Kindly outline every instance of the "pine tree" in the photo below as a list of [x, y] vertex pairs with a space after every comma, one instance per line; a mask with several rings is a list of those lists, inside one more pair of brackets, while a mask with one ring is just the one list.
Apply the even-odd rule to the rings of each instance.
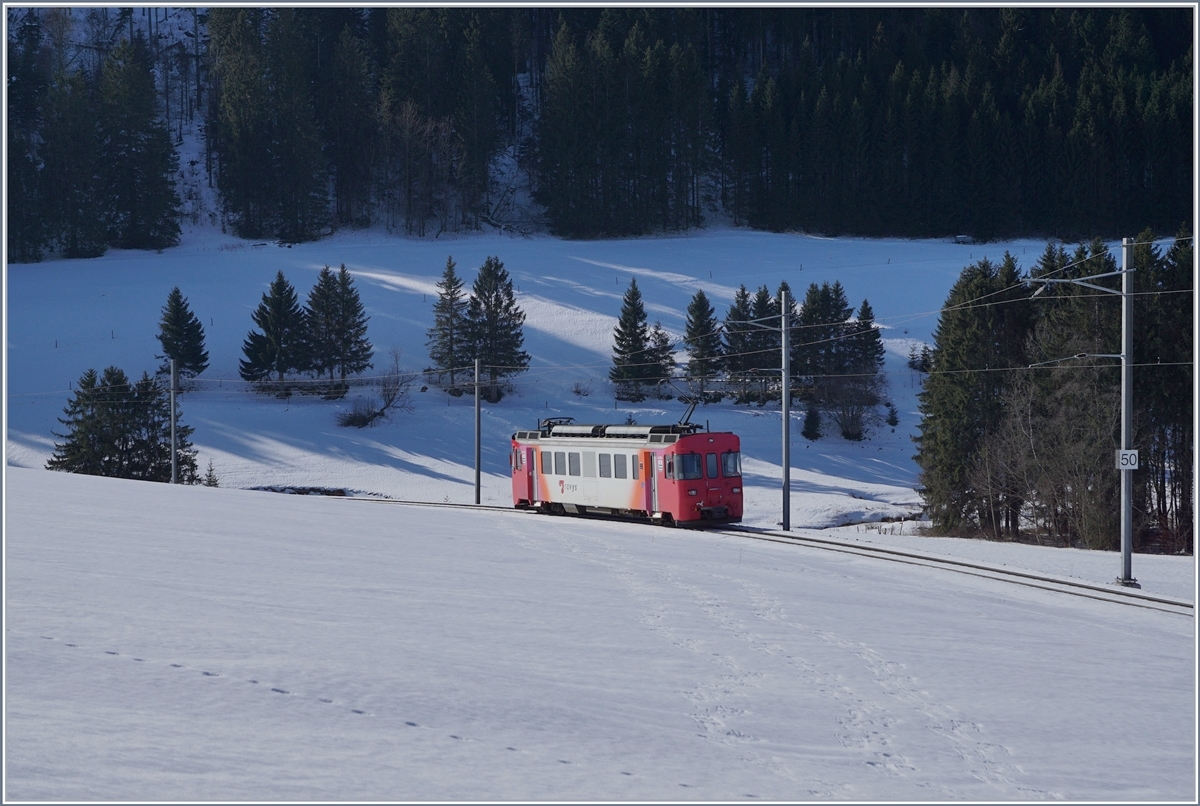
[[613, 366], [610, 370], [609, 377], [616, 387], [616, 400], [640, 401], [645, 398], [644, 382], [649, 378], [653, 368], [648, 353], [650, 345], [650, 333], [641, 293], [636, 283], [636, 278], [631, 278], [630, 284], [624, 296], [618, 323], [614, 331]]
[[811, 441], [815, 441], [820, 438], [821, 434], [820, 429], [820, 411], [814, 403], [810, 403], [807, 408], [802, 429], [802, 436]]
[[219, 487], [219, 479], [215, 471], [212, 460], [210, 458], [206, 472], [201, 482], [202, 485], [208, 487]]
[[[46, 465], [47, 469], [91, 475], [107, 475], [104, 471], [111, 462], [113, 447], [110, 443], [109, 434], [101, 420], [109, 413], [101, 400], [102, 393], [99, 377], [94, 369], [88, 369], [78, 381], [77, 388], [64, 411], [65, 418], [58, 418], [59, 422], [67, 427], [67, 434], [52, 432], [54, 436], [66, 441], [60, 444], [56, 442], [54, 453]], [[121, 382], [127, 384], [127, 378], [122, 378]]]
[[452, 256], [448, 256], [442, 278], [438, 283], [438, 298], [434, 305], [434, 326], [427, 331], [427, 345], [434, 372], [448, 374], [449, 390], [456, 390], [456, 372], [460, 373], [475, 357], [469, 354], [470, 341], [467, 331], [467, 320], [468, 300], [463, 291], [463, 283], [456, 273], [456, 265]]
[[278, 217], [277, 235], [283, 242], [300, 242], [318, 238], [327, 221], [327, 184], [326, 171], [311, 93], [309, 72], [310, 66], [298, 12], [294, 9], [280, 8], [275, 11], [268, 25], [265, 45], [268, 106], [273, 116], [271, 123], [271, 154], [275, 180], [275, 211]]
[[274, 231], [276, 185], [272, 155], [272, 123], [261, 32], [263, 9], [215, 7], [209, 11], [208, 28], [211, 38], [209, 49], [213, 83], [208, 123], [209, 137], [220, 163], [217, 181], [223, 209], [237, 234], [244, 238], [261, 238]]
[[83, 72], [59, 76], [47, 93], [40, 158], [42, 163], [40, 195], [52, 245], [69, 258], [93, 257], [103, 254], [106, 248], [105, 222], [107, 217], [101, 191], [103, 171], [101, 139], [95, 105], [90, 96]]
[[376, 137], [379, 127], [371, 73], [372, 68], [367, 45], [355, 35], [350, 25], [345, 25], [334, 48], [331, 69], [322, 71], [319, 80], [323, 82], [323, 98], [316, 111], [320, 117], [333, 178], [336, 224], [357, 227], [369, 226], [371, 222], [371, 201], [372, 163], [375, 158]]
[[351, 274], [342, 263], [336, 276], [338, 349], [334, 357], [336, 366], [340, 373], [341, 384], [345, 387], [348, 375], [360, 373], [372, 367], [373, 348], [367, 337], [367, 316]]
[[500, 380], [524, 371], [528, 367], [529, 355], [523, 351], [523, 325], [526, 315], [516, 304], [511, 279], [498, 258], [489, 256], [477, 274], [467, 311], [467, 328], [472, 351], [479, 360], [488, 379], [488, 384], [481, 393], [489, 402], [499, 402], [503, 395]]
[[675, 345], [660, 323], [656, 321], [650, 330], [646, 354], [649, 363], [647, 369], [647, 380], [658, 388], [660, 398], [662, 394], [660, 382], [672, 378], [676, 367], [676, 362], [674, 357]]
[[178, 243], [180, 231], [178, 220], [179, 199], [174, 190], [174, 176], [178, 166], [178, 159], [165, 124], [158, 118], [151, 57], [144, 39], [139, 32], [132, 42], [124, 41], [110, 54], [101, 71], [99, 117], [105, 168], [109, 242], [121, 248], [160, 249]]
[[281, 390], [287, 373], [306, 370], [309, 365], [306, 350], [306, 327], [304, 315], [294, 289], [280, 270], [251, 317], [262, 332], [250, 331], [243, 345], [245, 359], [240, 361], [239, 372], [243, 379], [254, 382], [265, 381], [275, 372]]
[[779, 311], [777, 301], [770, 293], [767, 286], [762, 285], [752, 300], [751, 318], [758, 325], [749, 332], [748, 341], [750, 352], [747, 362], [750, 369], [756, 372], [759, 383], [758, 402], [761, 406], [768, 398], [768, 388], [773, 376], [781, 367], [781, 334], [779, 328]]
[[[966, 267], [949, 293], [934, 335], [931, 373], [918, 397], [922, 416], [916, 461], [921, 470], [922, 496], [936, 528], [955, 529], [971, 523], [984, 527], [995, 526], [1003, 508], [1019, 511], [1021, 501], [984, 500], [968, 481], [968, 472], [978, 456], [985, 435], [998, 427], [1004, 415], [1004, 394], [1013, 374], [996, 370], [1026, 367], [1025, 345], [1030, 326], [1028, 295], [1014, 261], [1008, 255], [1000, 267], [985, 260]], [[967, 304], [983, 298], [995, 304], [978, 306]]]
[[703, 290], [698, 290], [689, 304], [685, 328], [684, 345], [689, 358], [685, 371], [685, 376], [693, 388], [697, 390], [699, 399], [707, 403], [708, 399], [706, 392], [713, 382], [713, 375], [720, 365], [721, 355], [721, 334], [714, 310]]
[[164, 354], [155, 357], [165, 360], [159, 371], [169, 373], [171, 359], [175, 359], [180, 377], [190, 378], [200, 374], [208, 367], [208, 355], [204, 345], [205, 334], [201, 323], [190, 309], [179, 288], [175, 287], [170, 293], [162, 312], [158, 337]]
[[[86, 371], [59, 421], [67, 427], [67, 434], [53, 433], [65, 442], [55, 444], [54, 453], [46, 465], [48, 469], [83, 474], [166, 482], [171, 478], [170, 404], [168, 393], [160, 383], [145, 373], [137, 383], [131, 383], [125, 373], [117, 367], [107, 367], [99, 377], [92, 368]], [[192, 428], [183, 424], [177, 402], [176, 411], [177, 470], [180, 483], [196, 483], [195, 451], [190, 442]]]
[[331, 388], [334, 382], [341, 337], [337, 277], [327, 264], [320, 271], [316, 282], [309, 293], [304, 312], [305, 330], [305, 343], [308, 361], [308, 368], [319, 376], [328, 373]]
[[884, 350], [879, 332], [875, 326], [873, 312], [868, 301], [864, 300], [854, 323], [846, 323], [839, 356], [837, 376], [831, 378], [828, 386], [833, 418], [838, 425], [844, 438], [852, 440], [862, 440], [868, 423], [872, 418], [871, 413], [884, 399], [885, 378], [881, 373], [884, 361]]
[[[131, 386], [129, 402], [130, 412], [129, 450], [125, 463], [124, 478], [161, 482], [171, 482], [171, 417], [169, 390], [157, 379], [144, 372], [142, 378]], [[196, 484], [199, 480], [196, 463], [196, 451], [189, 440], [194, 429], [183, 424], [178, 398], [176, 404], [176, 441], [177, 449], [176, 468], [178, 481], [182, 484]]]
[[735, 293], [734, 300], [725, 317], [723, 330], [724, 352], [723, 366], [731, 383], [735, 384], [738, 390], [735, 394], [738, 402], [747, 402], [748, 372], [751, 366], [750, 359], [752, 325], [745, 324], [752, 318], [752, 312], [749, 292], [743, 283]]
[[852, 312], [839, 281], [831, 285], [826, 282], [818, 286], [815, 282], [809, 286], [798, 317], [795, 372], [797, 376], [806, 378], [812, 389], [813, 398], [818, 406], [827, 409], [831, 407], [837, 377], [846, 373], [844, 336], [847, 332], [847, 324]]

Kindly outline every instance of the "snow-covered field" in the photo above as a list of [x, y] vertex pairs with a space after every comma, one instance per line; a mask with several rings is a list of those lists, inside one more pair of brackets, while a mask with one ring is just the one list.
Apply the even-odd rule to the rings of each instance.
[[[736, 287], [841, 281], [855, 307], [868, 297], [884, 330], [890, 386], [901, 425], [877, 427], [863, 443], [800, 437], [801, 412], [792, 413], [792, 527], [1109, 583], [1120, 570], [1116, 554], [913, 536], [921, 507], [913, 458], [918, 378], [904, 366], [911, 346], [930, 342], [940, 303], [966, 263], [1011, 251], [1026, 268], [1044, 244], [959, 245], [937, 241], [836, 239], [719, 229], [682, 237], [580, 242], [492, 235], [418, 241], [366, 231], [290, 248], [245, 242], [201, 228], [162, 254], [114, 251], [99, 259], [6, 267], [6, 797], [14, 799], [315, 799], [1008, 800], [1043, 798], [1193, 801], [1195, 793], [1195, 627], [1192, 620], [883, 562], [638, 525], [414, 508], [362, 498], [473, 501], [472, 401], [432, 390], [413, 393], [414, 410], [364, 431], [337, 427], [334, 416], [351, 403], [251, 395], [236, 375], [251, 312], [280, 268], [304, 299], [322, 265], [346, 265], [356, 276], [378, 352], [398, 346], [409, 369], [422, 369], [437, 280], [450, 254], [469, 285], [485, 256], [499, 256], [517, 284], [532, 367], [499, 405], [483, 407], [483, 503], [508, 503], [507, 437], [551, 414], [589, 422], [674, 422], [685, 408], [676, 400], [617, 405], [606, 382], [613, 328], [629, 278], [637, 277], [651, 317], [679, 336], [690, 296], [703, 287], [722, 317]], [[70, 386], [87, 369], [154, 370], [160, 308], [177, 284], [205, 326], [211, 367], [181, 402], [203, 470], [211, 459], [223, 489], [178, 488], [44, 472]], [[699, 408], [692, 419], [742, 436], [748, 524], [771, 527], [781, 519], [779, 410], [724, 404]], [[1136, 556], [1133, 571], [1146, 591], [1194, 599], [1193, 558]], [[358, 501], [273, 495], [248, 488], [291, 485], [348, 489]]]
[[512, 513], [451, 512], [386, 503], [149, 484], [9, 468], [7, 547], [6, 800], [802, 800], [1006, 801], [1032, 799], [1194, 801], [1194, 620], [921, 568], [693, 532]]
[[[827, 422], [829, 436], [813, 444], [799, 437], [802, 412], [794, 412], [792, 525], [820, 527], [914, 515], [920, 511], [911, 438], [917, 423], [915, 375], [905, 367], [911, 345], [929, 342], [941, 302], [963, 265], [986, 254], [997, 260], [1007, 249], [1032, 261], [1042, 248], [1034, 242], [972, 247], [934, 241], [840, 239], [721, 230], [691, 236], [584, 242], [498, 236], [416, 241], [369, 231], [293, 247], [257, 245], [201, 230], [188, 233], [182, 246], [159, 254], [117, 251], [90, 261], [58, 261], [8, 267], [8, 465], [44, 467], [71, 386], [86, 369], [117, 365], [133, 376], [156, 368], [158, 319], [170, 288], [178, 285], [205, 328], [210, 365], [201, 388], [182, 397], [183, 420], [194, 427], [201, 469], [211, 460], [224, 486], [243, 488], [272, 485], [326, 486], [403, 498], [472, 501], [472, 401], [432, 390], [414, 395], [415, 411], [365, 431], [339, 429], [334, 415], [351, 404], [308, 398], [283, 401], [247, 393], [236, 372], [253, 311], [277, 270], [282, 270], [304, 299], [322, 265], [346, 265], [354, 274], [370, 318], [369, 335], [380, 354], [399, 346], [406, 366], [417, 371], [428, 365], [425, 343], [438, 279], [450, 254], [469, 284], [487, 255], [498, 255], [514, 279], [526, 318], [526, 350], [533, 356], [529, 372], [517, 379], [516, 393], [484, 411], [483, 423], [484, 501], [508, 501], [507, 439], [516, 428], [534, 428], [539, 417], [564, 414], [582, 422], [676, 421], [686, 408], [677, 401], [615, 405], [607, 379], [615, 323], [630, 277], [637, 277], [650, 316], [678, 337], [684, 328], [686, 306], [697, 288], [704, 288], [722, 317], [739, 283], [774, 290], [785, 278], [798, 296], [811, 282], [841, 281], [853, 305], [869, 299], [884, 330], [891, 390], [902, 420], [895, 432], [882, 426], [863, 444], [845, 442]], [[747, 461], [749, 522], [768, 525], [780, 521], [779, 408], [736, 407], [728, 402], [699, 409], [693, 418], [741, 434]], [[577, 383], [591, 392], [585, 397], [571, 393]]]

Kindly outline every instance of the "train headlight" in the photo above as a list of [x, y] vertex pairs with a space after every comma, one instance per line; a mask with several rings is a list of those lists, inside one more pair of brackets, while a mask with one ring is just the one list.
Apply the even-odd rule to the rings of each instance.
[[688, 491], [688, 495], [691, 496], [696, 496], [698, 492], [694, 489]]
[[741, 488], [739, 487], [733, 487], [731, 491], [736, 494], [737, 493], [741, 493]]

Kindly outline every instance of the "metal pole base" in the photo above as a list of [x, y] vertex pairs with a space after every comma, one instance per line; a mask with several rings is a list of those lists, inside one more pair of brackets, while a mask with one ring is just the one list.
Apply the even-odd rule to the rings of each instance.
[[1140, 589], [1141, 587], [1137, 580], [1133, 578], [1126, 579], [1118, 578], [1114, 582], [1125, 587], [1136, 588]]

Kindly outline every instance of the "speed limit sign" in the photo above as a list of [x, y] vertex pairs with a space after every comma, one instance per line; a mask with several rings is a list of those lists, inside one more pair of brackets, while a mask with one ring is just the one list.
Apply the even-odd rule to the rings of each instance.
[[1139, 458], [1137, 450], [1116, 450], [1116, 468], [1119, 470], [1137, 470], [1139, 465]]

